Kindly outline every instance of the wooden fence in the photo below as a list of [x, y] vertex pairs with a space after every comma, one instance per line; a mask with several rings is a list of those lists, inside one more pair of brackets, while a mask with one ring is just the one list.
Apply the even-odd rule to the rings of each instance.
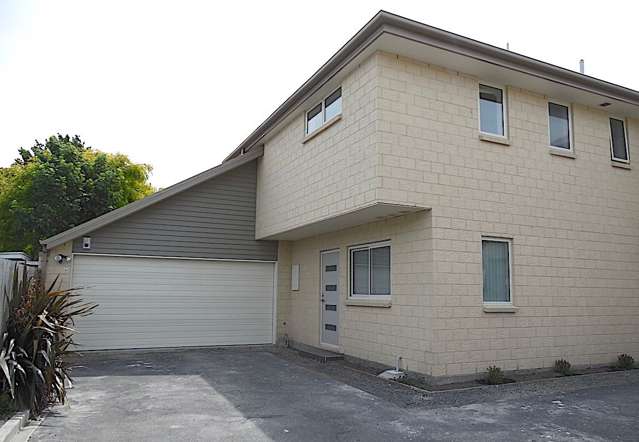
[[12, 292], [16, 272], [20, 272], [19, 268], [24, 268], [24, 265], [19, 265], [17, 261], [5, 259], [0, 259], [0, 296], [2, 300], [0, 304], [0, 334], [4, 333], [6, 321], [8, 313], [7, 309], [8, 300]]

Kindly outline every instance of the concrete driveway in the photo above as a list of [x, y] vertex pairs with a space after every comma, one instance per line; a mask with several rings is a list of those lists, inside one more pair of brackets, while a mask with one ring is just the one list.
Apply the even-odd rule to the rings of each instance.
[[231, 440], [279, 440], [302, 441], [349, 440], [373, 441], [406, 440], [510, 440], [636, 440], [639, 429], [639, 372], [619, 373], [568, 378], [527, 385], [511, 385], [460, 392], [426, 394], [385, 382], [334, 363], [319, 364], [288, 352], [250, 349], [202, 349], [160, 352], [87, 353], [78, 363], [74, 373], [76, 383], [69, 395], [69, 406], [55, 408], [30, 438], [34, 441], [64, 440], [69, 441]]

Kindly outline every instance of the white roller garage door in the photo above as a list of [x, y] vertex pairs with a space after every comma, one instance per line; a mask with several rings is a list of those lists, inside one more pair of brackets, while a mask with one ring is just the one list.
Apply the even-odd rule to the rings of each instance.
[[84, 299], [99, 304], [93, 315], [76, 321], [76, 342], [82, 345], [79, 349], [112, 349], [273, 343], [273, 327], [274, 263], [251, 262], [75, 255], [73, 259], [72, 287], [83, 287], [81, 292]]

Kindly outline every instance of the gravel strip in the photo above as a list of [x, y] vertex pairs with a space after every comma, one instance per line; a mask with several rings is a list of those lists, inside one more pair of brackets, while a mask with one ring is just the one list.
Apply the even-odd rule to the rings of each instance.
[[354, 368], [344, 361], [336, 361], [321, 363], [301, 355], [294, 350], [277, 348], [272, 351], [276, 356], [364, 391], [404, 408], [428, 409], [463, 406], [471, 404], [511, 400], [534, 396], [557, 395], [595, 387], [617, 386], [630, 385], [639, 383], [639, 370], [611, 372], [538, 380], [491, 386], [479, 386], [467, 389], [430, 392], [421, 391], [399, 383], [381, 379], [369, 373]]

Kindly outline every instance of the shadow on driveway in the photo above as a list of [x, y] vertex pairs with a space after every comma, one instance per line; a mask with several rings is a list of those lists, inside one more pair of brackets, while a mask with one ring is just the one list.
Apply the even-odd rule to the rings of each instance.
[[639, 375], [619, 373], [575, 383], [573, 379], [548, 384], [458, 392], [424, 394], [331, 364], [318, 364], [289, 352], [273, 351], [269, 349], [222, 348], [143, 352], [89, 352], [77, 361], [73, 373], [76, 386], [69, 392], [69, 406], [55, 407], [30, 440], [101, 441], [192, 440], [284, 440], [299, 441], [352, 440], [372, 441], [415, 440], [635, 440], [639, 424]]

